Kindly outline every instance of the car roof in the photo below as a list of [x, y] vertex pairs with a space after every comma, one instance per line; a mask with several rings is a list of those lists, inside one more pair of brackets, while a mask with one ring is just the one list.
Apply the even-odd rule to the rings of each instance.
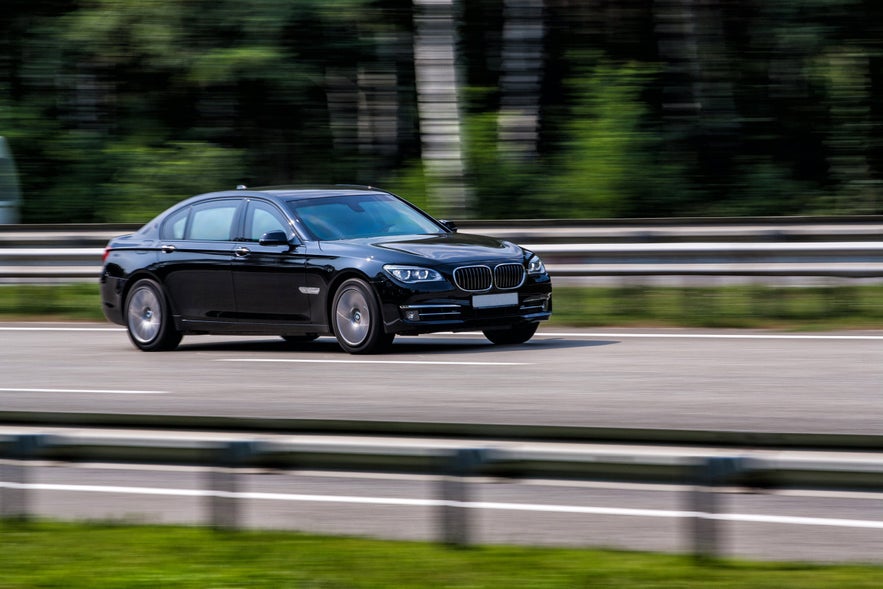
[[368, 186], [346, 185], [318, 186], [266, 186], [250, 188], [243, 186], [239, 186], [235, 190], [221, 191], [198, 195], [202, 197], [233, 196], [259, 196], [268, 197], [280, 200], [298, 200], [316, 198], [340, 196], [355, 196], [373, 194], [391, 194], [386, 191]]

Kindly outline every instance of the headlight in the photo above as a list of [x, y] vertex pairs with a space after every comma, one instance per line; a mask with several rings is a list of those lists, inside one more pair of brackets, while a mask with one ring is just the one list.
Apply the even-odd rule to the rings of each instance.
[[546, 274], [546, 269], [542, 261], [538, 256], [534, 255], [530, 259], [528, 263], [527, 270], [528, 274]]
[[398, 281], [409, 284], [424, 282], [438, 281], [443, 280], [439, 272], [432, 269], [412, 266], [385, 265], [383, 269]]

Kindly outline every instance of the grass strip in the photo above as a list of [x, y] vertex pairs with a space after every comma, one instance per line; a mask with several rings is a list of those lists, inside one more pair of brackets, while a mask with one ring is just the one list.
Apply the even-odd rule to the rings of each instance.
[[[554, 311], [551, 325], [583, 327], [615, 326], [705, 327], [712, 328], [771, 328], [788, 330], [883, 329], [883, 286], [779, 287], [759, 286], [697, 287], [686, 288], [627, 285], [620, 287], [557, 287], [554, 292]], [[0, 318], [8, 320], [102, 320], [98, 284], [51, 285], [0, 285]]]
[[553, 324], [583, 327], [594, 326], [640, 326], [734, 328], [771, 328], [789, 330], [875, 329], [883, 327], [883, 286], [779, 287], [753, 285], [717, 287], [661, 287], [631, 286], [596, 288], [559, 287], [554, 290]]
[[100, 300], [99, 285], [94, 283], [79, 283], [59, 285], [28, 285], [16, 284], [0, 285], [0, 317], [9, 320], [58, 320], [85, 321], [104, 320]]
[[357, 588], [533, 588], [537, 589], [578, 588], [676, 588], [683, 589], [717, 587], [756, 589], [875, 588], [883, 586], [883, 567], [848, 565], [837, 566], [726, 561], [701, 564], [686, 556], [593, 550], [505, 547], [448, 548], [437, 544], [322, 537], [289, 532], [217, 532], [203, 528], [126, 525], [122, 524], [16, 523], [0, 523], [0, 589], [54, 588], [76, 589], [235, 588], [321, 588], [332, 589]]

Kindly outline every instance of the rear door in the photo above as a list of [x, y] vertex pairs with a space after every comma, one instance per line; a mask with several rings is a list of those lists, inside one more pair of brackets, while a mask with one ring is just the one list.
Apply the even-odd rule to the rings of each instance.
[[238, 212], [244, 201], [240, 198], [213, 200], [195, 204], [169, 217], [161, 228], [160, 270], [175, 312], [185, 320], [198, 321], [229, 321], [235, 313], [235, 301], [232, 276], [232, 263], [236, 244], [234, 237], [238, 231]]

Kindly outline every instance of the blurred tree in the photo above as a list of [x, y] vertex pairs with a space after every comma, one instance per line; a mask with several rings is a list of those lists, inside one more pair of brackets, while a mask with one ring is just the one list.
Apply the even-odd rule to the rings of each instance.
[[544, 55], [543, 47], [544, 27], [543, 0], [504, 0], [503, 9], [502, 70], [500, 78], [501, 101], [498, 122], [499, 145], [505, 157], [517, 160], [527, 159], [537, 155], [540, 106], [540, 94]]
[[554, 217], [611, 217], [636, 215], [653, 206], [655, 201], [665, 197], [665, 191], [672, 189], [672, 173], [676, 168], [670, 163], [654, 158], [654, 154], [663, 153], [661, 138], [645, 127], [647, 110], [640, 98], [642, 91], [652, 81], [653, 70], [645, 66], [613, 64], [602, 60], [591, 70], [572, 82], [577, 96], [560, 154], [556, 159], [553, 176], [544, 184], [544, 212]]
[[422, 148], [422, 158], [430, 190], [444, 215], [465, 216], [470, 207], [465, 180], [466, 174], [464, 165], [459, 74], [457, 70], [457, 57], [454, 0], [414, 0], [415, 16], [414, 56]]
[[98, 221], [147, 216], [189, 193], [237, 184], [358, 182], [398, 188], [439, 215], [554, 216], [883, 213], [883, 3], [872, 0], [358, 0], [5, 0], [0, 29], [0, 135], [6, 136], [19, 168], [27, 221]]

